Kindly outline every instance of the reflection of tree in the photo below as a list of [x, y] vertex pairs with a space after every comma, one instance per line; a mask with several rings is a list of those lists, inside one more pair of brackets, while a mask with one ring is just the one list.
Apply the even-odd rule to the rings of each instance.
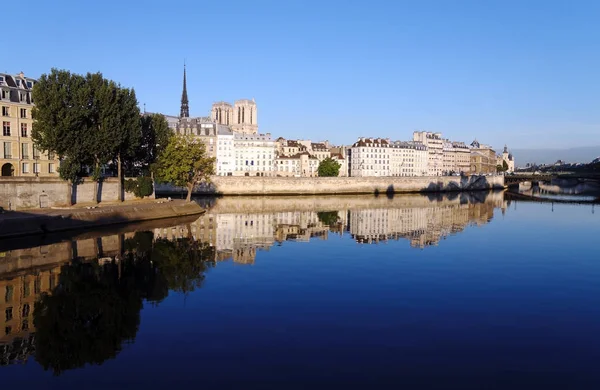
[[179, 292], [187, 293], [193, 291], [201, 286], [205, 278], [204, 274], [207, 270], [209, 266], [205, 259], [212, 259], [214, 248], [204, 243], [201, 243], [189, 238], [183, 238], [175, 241], [171, 241], [166, 239], [159, 239], [155, 241], [152, 253], [152, 261], [157, 267], [160, 273], [165, 279], [169, 289]]
[[122, 342], [134, 339], [138, 328], [142, 301], [134, 283], [132, 275], [125, 275], [133, 269], [125, 266], [123, 277], [119, 278], [118, 264], [76, 263], [62, 267], [60, 278], [60, 283], [51, 294], [44, 294], [36, 304], [34, 312], [34, 322], [36, 329], [36, 360], [46, 369], [52, 369], [56, 375], [68, 369], [83, 367], [86, 363], [100, 364], [107, 359], [115, 357], [120, 350]]
[[57, 375], [66, 370], [82, 367], [86, 364], [100, 364], [117, 355], [123, 342], [133, 341], [137, 332], [143, 300], [160, 303], [168, 294], [169, 289], [186, 293], [200, 287], [205, 277], [204, 273], [208, 267], [205, 259], [212, 259], [211, 252], [215, 249], [189, 238], [172, 241], [161, 239], [154, 241], [152, 233], [142, 232], [125, 241], [126, 252], [121, 260], [102, 265], [97, 262], [76, 262], [62, 267], [59, 283], [49, 294], [43, 294], [35, 305], [34, 322], [36, 329], [36, 359], [46, 370], [50, 369]]
[[323, 223], [324, 226], [331, 226], [337, 224], [338, 220], [338, 213], [335, 211], [327, 211], [325, 212], [317, 212], [317, 216], [319, 220]]

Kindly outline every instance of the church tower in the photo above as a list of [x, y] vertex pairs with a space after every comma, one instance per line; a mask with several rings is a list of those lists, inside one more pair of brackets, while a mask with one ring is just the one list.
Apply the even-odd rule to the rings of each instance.
[[233, 120], [232, 131], [245, 134], [258, 134], [257, 111], [256, 101], [253, 100], [244, 99], [235, 101], [233, 108]]
[[186, 78], [186, 66], [184, 62], [183, 86], [183, 90], [182, 93], [181, 102], [180, 117], [183, 118], [188, 118], [189, 116], [189, 105], [187, 93]]

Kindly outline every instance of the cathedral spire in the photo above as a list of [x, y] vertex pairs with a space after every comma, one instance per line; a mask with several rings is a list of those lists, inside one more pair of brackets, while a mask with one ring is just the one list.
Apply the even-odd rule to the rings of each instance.
[[184, 61], [183, 87], [183, 88], [181, 100], [181, 104], [180, 117], [185, 117], [185, 118], [189, 117], [189, 105], [187, 93], [186, 78], [186, 66]]

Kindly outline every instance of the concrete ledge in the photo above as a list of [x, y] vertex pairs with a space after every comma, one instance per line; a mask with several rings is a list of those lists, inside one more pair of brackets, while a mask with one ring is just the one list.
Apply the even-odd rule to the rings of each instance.
[[[401, 177], [327, 177], [305, 178], [279, 177], [226, 177], [220, 176], [212, 177], [210, 185], [200, 185], [195, 187], [194, 193], [198, 195], [331, 195], [374, 194], [411, 193], [475, 191], [499, 189], [504, 189], [504, 176], [484, 176], [474, 175], [472, 176]], [[179, 194], [187, 190], [169, 185], [158, 185], [154, 186], [157, 194]]]
[[77, 208], [64, 210], [55, 210], [44, 212], [10, 212], [0, 215], [0, 239], [30, 235], [45, 234], [73, 230], [80, 230], [112, 225], [201, 214], [205, 210], [194, 202], [175, 201], [164, 203], [150, 203], [102, 207], [91, 209], [85, 209]]

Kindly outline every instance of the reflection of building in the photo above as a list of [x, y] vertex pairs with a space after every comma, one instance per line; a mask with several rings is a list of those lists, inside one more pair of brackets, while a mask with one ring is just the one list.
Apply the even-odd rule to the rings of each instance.
[[58, 176], [59, 160], [52, 154], [41, 153], [34, 145], [31, 136], [33, 123], [32, 114], [33, 103], [32, 90], [36, 80], [26, 77], [22, 72], [17, 75], [12, 75], [0, 73], [0, 101], [2, 132], [0, 136], [0, 164], [1, 176]]
[[501, 207], [503, 202], [470, 203], [462, 204], [458, 203], [434, 205], [430, 207], [424, 207], [389, 209], [351, 210], [349, 219], [350, 233], [357, 242], [366, 243], [374, 243], [394, 239], [405, 238], [410, 240], [411, 246], [421, 248], [432, 245], [437, 245], [441, 239], [449, 235], [462, 231], [471, 224], [486, 224], [493, 216], [495, 207]]

